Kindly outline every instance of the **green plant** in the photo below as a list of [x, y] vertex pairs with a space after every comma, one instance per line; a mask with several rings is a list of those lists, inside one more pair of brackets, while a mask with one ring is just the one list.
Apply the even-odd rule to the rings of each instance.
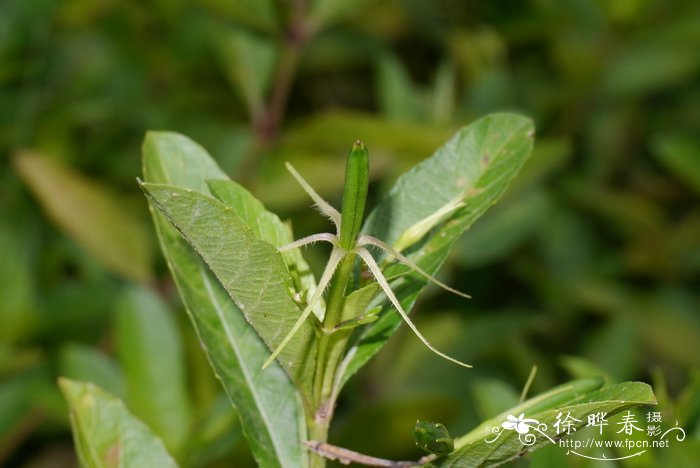
[[[250, 192], [227, 177], [203, 149], [182, 135], [170, 133], [149, 133], [143, 146], [143, 189], [149, 201], [160, 243], [182, 299], [213, 368], [238, 413], [254, 457], [260, 466], [321, 467], [327, 458], [374, 464], [378, 459], [327, 444], [326, 439], [339, 392], [350, 377], [378, 352], [404, 319], [430, 349], [452, 361], [460, 362], [435, 350], [418, 331], [406, 315], [429, 280], [436, 274], [458, 237], [502, 195], [531, 152], [535, 132], [531, 120], [514, 114], [491, 114], [463, 128], [435, 154], [403, 175], [362, 224], [368, 179], [367, 152], [362, 144], [355, 144], [349, 155], [342, 215], [320, 198], [292, 168], [291, 172], [338, 229], [338, 235], [322, 234], [293, 242], [291, 227], [265, 208]], [[477, 466], [497, 464], [522, 455], [524, 447], [512, 433], [494, 446], [484, 440], [509, 414], [526, 414], [550, 425], [560, 411], [568, 411], [582, 421], [587, 414], [603, 410], [610, 414], [633, 406], [656, 403], [649, 386], [638, 382], [606, 386], [601, 378], [591, 378], [562, 385], [485, 422], [466, 435], [452, 441], [444, 426], [419, 424], [416, 429], [418, 445], [432, 453], [417, 462], [384, 462], [400, 467], [429, 463], [440, 466]], [[174, 462], [157, 438], [116, 400], [95, 386], [66, 380], [61, 383], [70, 405], [77, 450], [85, 466], [107, 466], [125, 454], [165, 466]], [[334, 244], [330, 258], [318, 283], [297, 247], [319, 240]], [[363, 245], [378, 246], [388, 254], [378, 265]], [[359, 255], [377, 281], [372, 281], [357, 265]], [[546, 444], [548, 440], [536, 438], [530, 449]]]
[[[181, 296], [212, 365], [237, 411], [255, 458], [261, 466], [324, 466], [326, 457], [370, 463], [369, 457], [328, 445], [326, 441], [338, 394], [346, 381], [384, 345], [403, 318], [430, 349], [452, 361], [462, 363], [435, 350], [417, 330], [406, 314], [425, 285], [439, 269], [456, 238], [499, 198], [530, 154], [534, 133], [531, 121], [518, 115], [492, 114], [464, 128], [432, 157], [405, 174], [362, 225], [369, 175], [367, 150], [356, 142], [348, 158], [342, 215], [320, 198], [291, 166], [290, 171], [337, 229], [337, 235], [319, 234], [293, 242], [290, 225], [284, 223], [242, 187], [229, 179], [200, 146], [183, 136], [170, 133], [149, 133], [144, 144], [143, 187], [151, 206], [160, 242]], [[99, 467], [131, 446], [127, 452], [162, 458], [162, 464], [172, 461], [154, 436], [113, 398], [92, 386], [64, 380], [62, 386], [72, 410], [76, 444], [83, 464]], [[590, 379], [562, 387], [512, 410], [533, 413], [545, 422], [554, 417], [555, 408], [568, 407], [582, 415], [601, 407], [611, 412], [654, 401], [647, 385], [634, 383], [600, 389], [603, 380]], [[483, 444], [484, 429], [499, 422], [497, 417], [452, 443], [445, 430], [418, 428], [419, 444], [434, 453], [420, 461], [441, 464], [440, 454], [462, 466], [500, 461], [517, 455], [521, 449], [512, 440], [493, 450]], [[322, 277], [317, 284], [297, 247], [324, 240], [334, 245]], [[363, 245], [378, 246], [389, 254], [380, 267]], [[377, 281], [370, 281], [356, 266], [359, 255]], [[107, 424], [107, 418], [118, 418], [120, 424]], [[325, 302], [320, 299], [329, 284]]]

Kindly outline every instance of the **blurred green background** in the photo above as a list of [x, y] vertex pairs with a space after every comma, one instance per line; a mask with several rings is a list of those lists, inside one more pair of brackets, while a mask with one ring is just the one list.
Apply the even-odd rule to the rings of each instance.
[[[313, 0], [2, 0], [0, 8], [0, 466], [75, 467], [67, 410], [55, 383], [58, 375], [93, 381], [124, 399], [131, 410], [178, 450], [180, 462], [187, 467], [248, 466], [253, 464], [235, 416], [201, 351], [158, 250], [146, 203], [134, 180], [140, 173], [140, 144], [147, 129], [180, 131], [200, 142], [235, 180], [241, 181], [273, 210], [293, 220], [297, 237], [329, 229], [282, 166], [290, 160], [326, 198], [339, 203], [345, 152], [356, 138], [364, 139], [372, 156], [371, 206], [390, 188], [397, 175], [429, 155], [459, 127], [490, 111], [516, 111], [535, 118], [538, 131], [535, 152], [505, 198], [467, 232], [441, 273], [441, 279], [475, 297], [467, 302], [430, 288], [414, 311], [418, 325], [437, 347], [476, 366], [469, 372], [435, 358], [403, 329], [343, 392], [330, 442], [383, 457], [418, 458], [411, 434], [415, 419], [441, 421], [457, 436], [516, 401], [533, 364], [539, 366], [531, 394], [571, 378], [604, 373], [611, 381], [642, 380], [653, 384], [669, 427], [677, 420], [689, 432], [686, 441], [626, 463], [635, 466], [697, 466], [700, 452], [700, 6], [696, 0]], [[536, 466], [585, 465], [556, 448], [543, 450], [520, 464]], [[320, 268], [328, 251], [316, 247], [305, 252], [316, 269]]]

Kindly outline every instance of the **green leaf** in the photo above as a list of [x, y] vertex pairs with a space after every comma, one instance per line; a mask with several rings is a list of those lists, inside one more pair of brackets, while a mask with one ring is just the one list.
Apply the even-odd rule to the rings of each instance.
[[[277, 215], [266, 210], [262, 203], [253, 196], [248, 190], [231, 180], [212, 180], [207, 183], [212, 194], [222, 202], [234, 210], [253, 231], [256, 238], [268, 242], [277, 248], [293, 242], [291, 230], [281, 221]], [[316, 282], [313, 274], [298, 248], [281, 253], [284, 259], [294, 284], [294, 288], [298, 297], [310, 298], [316, 288]], [[313, 310], [319, 320], [323, 320], [325, 309], [325, 303], [321, 300]]]
[[534, 190], [509, 199], [496, 207], [471, 229], [468, 235], [461, 238], [457, 244], [459, 262], [464, 266], [474, 268], [479, 267], [504, 258], [523, 242], [533, 235], [545, 220], [550, 210], [551, 202], [548, 195], [539, 190]]
[[568, 414], [581, 421], [572, 427], [578, 429], [585, 425], [589, 414], [604, 412], [609, 416], [635, 406], [657, 404], [650, 385], [638, 382], [630, 382], [594, 389], [601, 384], [602, 379], [586, 379], [565, 384], [551, 391], [527, 401], [496, 417], [483, 423], [473, 431], [455, 441], [456, 451], [444, 458], [434, 462], [431, 466], [460, 467], [489, 466], [501, 464], [521, 456], [524, 452], [531, 451], [551, 443], [548, 439], [536, 431], [530, 432], [536, 438], [530, 446], [523, 445], [516, 431], [502, 429], [496, 440], [489, 443], [496, 435], [491, 428], [500, 428], [508, 415], [518, 416], [522, 414], [548, 426], [541, 430], [553, 439], [558, 435], [553, 425], [559, 413]]
[[218, 14], [222, 13], [230, 17], [232, 20], [267, 31], [272, 32], [278, 28], [278, 22], [276, 9], [274, 4], [274, 0], [238, 0], [234, 1], [224, 0], [207, 0], [204, 6], [210, 6], [214, 14]]
[[171, 312], [155, 293], [147, 289], [134, 287], [127, 290], [124, 296], [117, 304], [116, 317], [116, 340], [117, 352], [125, 373], [127, 396], [126, 400], [134, 414], [149, 425], [163, 440], [170, 450], [177, 453], [189, 435], [191, 418], [189, 401], [186, 393], [184, 369], [185, 365], [182, 346], [176, 324]]
[[81, 466], [92, 468], [131, 467], [177, 467], [176, 463], [168, 453], [164, 445], [145, 424], [132, 415], [121, 401], [93, 384], [61, 378], [58, 383], [68, 403], [76, 448]]
[[662, 164], [676, 177], [698, 193], [700, 192], [700, 147], [696, 138], [680, 135], [669, 135], [658, 136], [653, 142], [653, 153], [657, 160]]
[[265, 96], [272, 77], [277, 55], [277, 51], [274, 44], [269, 38], [238, 28], [232, 28], [220, 32], [217, 39], [217, 48], [225, 70], [235, 90], [239, 92], [248, 106], [251, 116], [258, 116], [263, 112]]
[[[383, 201], [375, 208], [367, 219], [364, 231], [391, 244], [397, 241], [404, 232], [453, 201], [462, 194], [467, 205], [455, 211], [447, 221], [436, 226], [408, 256], [423, 269], [433, 275], [439, 270], [454, 242], [491, 206], [501, 197], [532, 151], [534, 131], [532, 122], [527, 118], [513, 114], [491, 114], [463, 128], [430, 158], [424, 161], [402, 176]], [[367, 328], [350, 348], [347, 366], [342, 379], [343, 383], [376, 353], [400, 325], [400, 317], [389, 307], [390, 312], [383, 314], [379, 320]], [[394, 291], [405, 309], [410, 310], [427, 280], [416, 274], [408, 274], [393, 283]], [[388, 278], [408, 271], [406, 267], [393, 266], [386, 273]]]
[[387, 54], [381, 57], [377, 65], [377, 92], [380, 108], [383, 114], [388, 120], [397, 121], [420, 121], [425, 115], [425, 99], [414, 86], [406, 69], [394, 55]]
[[0, 263], [0, 321], [3, 325], [0, 329], [0, 342], [8, 344], [20, 341], [31, 331], [37, 318], [35, 311], [35, 305], [38, 295], [35, 291], [36, 274], [32, 267], [32, 254], [35, 250], [36, 245], [32, 229], [24, 222], [18, 222], [16, 215], [16, 210], [9, 210], [6, 205], [0, 221], [0, 243], [3, 247], [2, 261]]
[[379, 283], [374, 282], [365, 286], [350, 293], [344, 300], [342, 316], [341, 317], [343, 321], [354, 319], [366, 312], [371, 302], [380, 290]]
[[[269, 347], [275, 349], [295, 323], [300, 313], [299, 305], [292, 298], [293, 285], [281, 255], [276, 248], [267, 242], [256, 239], [252, 231], [232, 209], [215, 199], [194, 191], [166, 185], [144, 183], [142, 186], [153, 206], [163, 213], [200, 255]], [[280, 355], [279, 361], [294, 381], [310, 395], [310, 391], [315, 359], [314, 334], [313, 325], [307, 321]]]
[[129, 279], [145, 282], [151, 278], [151, 245], [148, 233], [138, 217], [126, 209], [118, 199], [101, 185], [50, 159], [28, 152], [22, 152], [15, 157], [14, 162], [18, 173], [36, 196], [50, 218], [107, 268]]
[[74, 380], [78, 380], [93, 383], [122, 399], [125, 393], [125, 384], [121, 368], [113, 359], [95, 348], [74, 344], [70, 344], [63, 347], [59, 353], [58, 370], [59, 375]]
[[413, 433], [416, 444], [420, 449], [433, 454], [440, 455], [445, 455], [451, 453], [454, 449], [454, 442], [448, 431], [443, 424], [423, 421], [417, 421]]
[[371, 1], [372, 0], [312, 0], [310, 19], [317, 27], [325, 27], [334, 22], [339, 20], [345, 15]]
[[[276, 362], [264, 371], [260, 368], [270, 353], [266, 346], [233, 301], [198, 256], [163, 215], [152, 209], [153, 215], [161, 245], [180, 294], [209, 359], [229, 398], [238, 410], [243, 429], [258, 464], [273, 467], [282, 466], [291, 468], [306, 465], [306, 455], [301, 443], [306, 437], [301, 403], [297, 392], [286, 374]], [[144, 176], [147, 182], [167, 183], [209, 194], [206, 180], [225, 177], [212, 159], [200, 146], [183, 136], [170, 133], [149, 133], [144, 144]]]

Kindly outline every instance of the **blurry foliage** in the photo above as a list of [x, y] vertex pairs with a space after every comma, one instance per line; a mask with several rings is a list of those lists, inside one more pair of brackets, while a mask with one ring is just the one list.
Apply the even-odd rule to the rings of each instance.
[[[700, 314], [700, 53], [700, 6], [693, 0], [466, 2], [458, 0], [311, 0], [300, 21], [292, 0], [90, 1], [4, 0], [0, 8], [0, 244], [0, 464], [70, 467], [67, 413], [56, 383], [57, 374], [95, 382], [126, 400], [132, 412], [149, 411], [148, 404], [131, 396], [136, 384], [143, 399], [164, 379], [174, 379], [168, 401], [185, 401], [175, 422], [147, 420], [172, 445], [191, 433], [182, 461], [191, 466], [217, 466], [226, 459], [250, 460], [234, 415], [223, 400], [182, 311], [162, 261], [153, 256], [154, 235], [134, 179], [139, 172], [139, 145], [146, 129], [169, 129], [190, 135], [217, 157], [222, 168], [253, 190], [272, 210], [297, 219], [297, 236], [317, 231], [322, 222], [307, 210], [308, 202], [281, 169], [289, 159], [323, 195], [338, 200], [344, 149], [360, 136], [373, 153], [372, 196], [376, 201], [404, 170], [431, 153], [456, 128], [491, 110], [517, 110], [534, 118], [539, 132], [537, 149], [505, 199], [466, 234], [442, 274], [453, 285], [475, 296], [469, 303], [435, 295], [417, 305], [417, 321], [437, 346], [478, 365], [471, 373], [452, 368], [421, 352], [403, 330], [352, 384], [339, 409], [332, 442], [385, 456], [416, 456], [410, 434], [416, 418], [440, 421], [458, 435], [500, 410], [508, 396], [517, 395], [533, 364], [540, 368], [532, 389], [539, 392], [566, 378], [605, 372], [611, 380], [652, 379], [657, 392], [668, 389], [662, 408], [669, 420], [677, 417], [693, 437], [643, 463], [691, 465], [700, 451]], [[151, 357], [157, 362], [134, 362], [129, 346], [151, 349], [163, 345], [180, 351]], [[140, 334], [125, 339], [119, 331], [147, 325], [154, 319], [169, 337]], [[545, 449], [532, 458], [533, 465], [558, 464], [559, 451]]]

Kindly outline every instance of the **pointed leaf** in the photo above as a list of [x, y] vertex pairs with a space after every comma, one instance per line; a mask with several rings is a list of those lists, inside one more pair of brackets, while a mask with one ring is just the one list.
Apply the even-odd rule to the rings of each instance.
[[[292, 298], [293, 286], [281, 255], [273, 245], [256, 239], [248, 226], [228, 207], [217, 200], [194, 191], [166, 185], [143, 183], [143, 187], [151, 202], [179, 231], [200, 255], [269, 347], [275, 349], [293, 326], [300, 313], [300, 308]], [[279, 360], [290, 376], [300, 387], [309, 390], [314, 366], [313, 325], [307, 321], [280, 355]]]
[[[367, 219], [364, 231], [391, 244], [400, 239], [403, 233], [454, 201], [461, 193], [467, 205], [454, 212], [446, 222], [436, 224], [426, 238], [413, 240], [419, 245], [408, 256], [425, 271], [434, 275], [439, 269], [455, 241], [491, 206], [501, 197], [532, 151], [534, 128], [530, 119], [514, 114], [491, 114], [463, 128], [431, 157], [401, 176], [386, 198], [375, 208]], [[349, 359], [343, 378], [343, 383], [377, 352], [400, 325], [400, 317], [389, 306], [390, 313], [386, 313], [366, 330], [351, 347], [348, 354]], [[406, 311], [410, 310], [427, 280], [416, 274], [409, 274], [401, 278], [392, 285], [399, 300]], [[407, 267], [396, 265], [386, 272], [388, 278], [407, 271]]]
[[128, 289], [117, 305], [116, 316], [116, 342], [117, 352], [125, 373], [127, 395], [126, 400], [134, 414], [149, 425], [173, 453], [177, 453], [189, 436], [191, 417], [184, 372], [185, 364], [180, 336], [173, 316], [161, 299], [153, 292], [145, 288], [132, 287]]
[[81, 465], [90, 468], [100, 468], [148, 466], [155, 467], [177, 467], [176, 463], [166, 450], [164, 445], [145, 424], [132, 415], [121, 401], [93, 384], [69, 380], [62, 377], [59, 384], [68, 403], [76, 448]]
[[124, 379], [122, 371], [117, 362], [97, 349], [83, 345], [69, 344], [61, 349], [58, 360], [58, 374], [73, 380], [79, 380], [93, 383], [120, 398], [124, 396]]
[[[306, 466], [306, 455], [301, 443], [305, 438], [303, 411], [299, 396], [287, 375], [276, 362], [264, 371], [260, 368], [270, 353], [266, 346], [227, 293], [202, 261], [164, 216], [152, 209], [161, 245], [180, 294], [215, 372], [221, 381], [231, 401], [238, 410], [244, 432], [259, 466], [288, 467]], [[208, 154], [195, 143], [183, 136], [170, 133], [149, 133], [144, 144], [144, 176], [147, 182], [167, 183], [209, 194], [205, 179], [226, 178]]]
[[267, 37], [253, 33], [241, 28], [233, 28], [220, 32], [217, 44], [225, 70], [236, 91], [240, 92], [247, 105], [252, 116], [258, 115], [263, 111], [265, 95], [273, 73], [277, 54], [274, 43]]
[[111, 270], [132, 280], [145, 281], [151, 278], [151, 246], [147, 231], [141, 221], [124, 207], [113, 194], [97, 183], [50, 159], [28, 152], [24, 152], [17, 155], [14, 161], [17, 171], [38, 199], [50, 218], [91, 254]]
[[467, 435], [455, 441], [455, 451], [447, 457], [434, 461], [431, 466], [458, 467], [491, 466], [499, 465], [522, 456], [524, 452], [531, 451], [551, 443], [549, 439], [536, 430], [529, 431], [534, 438], [531, 445], [524, 445], [515, 430], [499, 430], [500, 434], [493, 432], [492, 428], [500, 428], [508, 415], [518, 416], [523, 413], [525, 418], [533, 419], [547, 427], [539, 426], [546, 435], [555, 440], [558, 435], [556, 429], [553, 425], [559, 413], [568, 414], [580, 421], [571, 426], [574, 430], [582, 427], [586, 424], [588, 415], [599, 412], [606, 412], [608, 417], [635, 406], [657, 404], [650, 385], [638, 382], [628, 382], [581, 393], [584, 384], [593, 380], [585, 380], [570, 383], [560, 387], [554, 391], [526, 402], [484, 423]]

